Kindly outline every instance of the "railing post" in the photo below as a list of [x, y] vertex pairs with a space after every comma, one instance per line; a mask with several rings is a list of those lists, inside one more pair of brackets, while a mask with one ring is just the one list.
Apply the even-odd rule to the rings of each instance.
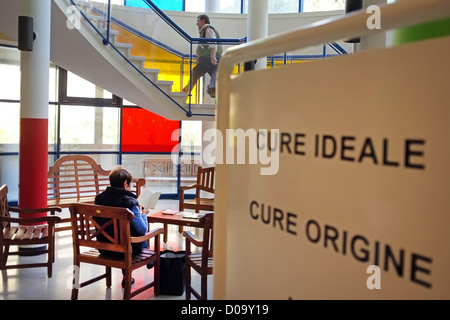
[[111, 0], [108, 0], [107, 20], [107, 32], [106, 39], [103, 39], [103, 43], [105, 46], [109, 44], [110, 33], [110, 29], [111, 13]]
[[193, 59], [192, 61], [193, 55], [193, 45], [192, 41], [190, 41], [190, 45], [189, 64], [190, 72], [189, 81], [188, 85], [189, 85], [188, 101], [189, 101], [187, 116], [190, 117], [192, 116], [191, 104], [192, 102], [192, 92], [191, 94], [193, 84], [192, 83], [192, 69]]

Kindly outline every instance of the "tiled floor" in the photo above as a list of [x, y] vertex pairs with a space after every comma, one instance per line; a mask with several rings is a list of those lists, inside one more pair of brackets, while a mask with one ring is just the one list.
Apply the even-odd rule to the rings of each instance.
[[[0, 289], [0, 300], [69, 300], [71, 296], [72, 266], [73, 261], [72, 244], [72, 239], [70, 231], [57, 232], [56, 239], [56, 256], [52, 278], [47, 278], [47, 268], [35, 268], [2, 270], [2, 281]], [[121, 270], [113, 268], [113, 284], [111, 288], [107, 288], [104, 279], [79, 290], [79, 300], [120, 300], [124, 297], [121, 285], [122, 277]], [[168, 243], [160, 250], [169, 249], [176, 251], [185, 249], [184, 238], [178, 231], [178, 226], [169, 225]], [[132, 298], [135, 300], [184, 300], [186, 296], [170, 296], [166, 295], [154, 296], [152, 288]], [[144, 281], [149, 282], [153, 277], [153, 269], [141, 268], [132, 272], [136, 282], [135, 287], [137, 287]], [[105, 268], [86, 264], [81, 264], [81, 281], [91, 276], [99, 275]], [[168, 209], [178, 209], [178, 201], [160, 199], [156, 208], [152, 212]], [[7, 259], [11, 262], [15, 259], [37, 261], [45, 261], [46, 256], [17, 257], [13, 256]], [[208, 280], [208, 298], [212, 300], [213, 280], [212, 274]], [[191, 276], [195, 287], [199, 288], [200, 283], [198, 274], [194, 271]], [[187, 227], [185, 229], [190, 230], [200, 237], [199, 230]], [[157, 224], [152, 224], [151, 228], [163, 225]]]

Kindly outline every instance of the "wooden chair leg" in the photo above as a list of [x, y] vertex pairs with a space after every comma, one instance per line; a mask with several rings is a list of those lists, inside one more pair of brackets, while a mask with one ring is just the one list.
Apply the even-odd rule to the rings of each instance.
[[80, 285], [80, 266], [78, 265], [74, 265], [73, 280], [72, 285], [71, 300], [77, 300], [78, 298], [78, 289]]
[[201, 300], [207, 300], [207, 274], [202, 274], [201, 277]]
[[54, 239], [50, 239], [50, 243], [49, 243], [47, 248], [48, 260], [48, 277], [51, 278], [52, 276], [52, 268], [54, 260], [55, 260], [54, 255], [55, 251], [54, 250]]
[[78, 289], [74, 288], [72, 290], [71, 296], [71, 300], [77, 300], [78, 298]]
[[130, 270], [126, 270], [124, 276], [124, 293], [123, 300], [130, 300], [131, 298], [131, 285], [132, 271]]
[[50, 260], [47, 268], [48, 270], [47, 269], [48, 274], [48, 278], [51, 278], [52, 276], [52, 263]]
[[112, 268], [110, 267], [105, 267], [106, 283], [107, 288], [110, 288], [112, 284]]
[[185, 283], [186, 287], [185, 296], [186, 300], [190, 300], [191, 298], [191, 269], [189, 265], [187, 264], [186, 263], [185, 279]]
[[164, 243], [167, 243], [168, 239], [168, 225], [166, 224], [163, 225], [164, 232], [163, 239]]
[[159, 260], [155, 263], [154, 268], [154, 294], [155, 296], [159, 296], [160, 294], [160, 264]]
[[3, 247], [2, 250], [0, 261], [0, 265], [1, 267], [5, 267], [6, 266], [9, 253], [9, 245], [5, 245], [3, 250]]

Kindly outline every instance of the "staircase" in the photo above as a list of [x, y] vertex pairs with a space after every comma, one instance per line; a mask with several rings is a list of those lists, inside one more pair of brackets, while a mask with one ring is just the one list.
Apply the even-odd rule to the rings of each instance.
[[[81, 16], [81, 24], [79, 28], [73, 28], [68, 21], [73, 18], [72, 3], [68, 0], [52, 0], [51, 43], [50, 60], [55, 64], [132, 103], [170, 120], [215, 120], [215, 104], [192, 105], [190, 110], [186, 93], [172, 92], [172, 82], [158, 80], [159, 70], [144, 68], [144, 62], [146, 58], [130, 55], [132, 44], [117, 43], [117, 31], [110, 31], [110, 45], [104, 45], [102, 36]], [[2, 0], [0, 14], [0, 31], [17, 42], [17, 17], [22, 15], [22, 1], [12, 0]], [[89, 16], [100, 23], [100, 17]], [[106, 31], [100, 31], [106, 36]], [[82, 5], [82, 1], [76, 1]], [[187, 115], [191, 112], [192, 116]]]
[[[71, 63], [70, 58], [73, 54], [69, 54], [69, 59], [60, 55], [58, 60], [53, 62], [61, 66], [66, 65], [65, 69], [69, 70], [105, 89], [139, 106], [170, 120], [214, 120], [215, 104], [192, 104], [189, 109], [189, 101], [186, 93], [173, 91], [173, 81], [159, 81], [159, 70], [146, 68], [145, 65], [146, 57], [131, 55], [132, 43], [121, 43], [117, 41], [118, 31], [110, 29], [108, 45], [104, 45], [104, 40], [93, 27], [100, 31], [105, 39], [107, 31], [103, 27], [105, 23], [105, 17], [99, 15], [94, 12], [91, 3], [80, 1], [76, 2], [83, 11], [90, 22], [81, 17], [81, 28], [69, 30], [73, 33], [78, 32], [92, 48], [96, 50], [97, 58], [108, 64], [107, 69], [101, 68], [86, 68]], [[52, 11], [55, 15], [61, 13], [66, 23], [73, 13], [66, 9], [72, 3], [68, 0], [53, 0]], [[54, 7], [58, 7], [59, 12], [55, 12]], [[93, 57], [86, 57], [85, 61]], [[110, 78], [110, 73], [114, 74]]]

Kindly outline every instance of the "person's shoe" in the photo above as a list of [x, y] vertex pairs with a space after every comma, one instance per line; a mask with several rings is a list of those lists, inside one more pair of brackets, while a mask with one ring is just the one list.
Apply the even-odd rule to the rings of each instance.
[[213, 98], [215, 98], [215, 88], [212, 88], [208, 86], [207, 91], [208, 94]]
[[[131, 287], [133, 287], [135, 282], [135, 279], [133, 278], [131, 278]], [[124, 279], [122, 282], [122, 287], [124, 287], [125, 281]]]
[[154, 263], [152, 262], [147, 264], [147, 269], [150, 269], [154, 267]]

